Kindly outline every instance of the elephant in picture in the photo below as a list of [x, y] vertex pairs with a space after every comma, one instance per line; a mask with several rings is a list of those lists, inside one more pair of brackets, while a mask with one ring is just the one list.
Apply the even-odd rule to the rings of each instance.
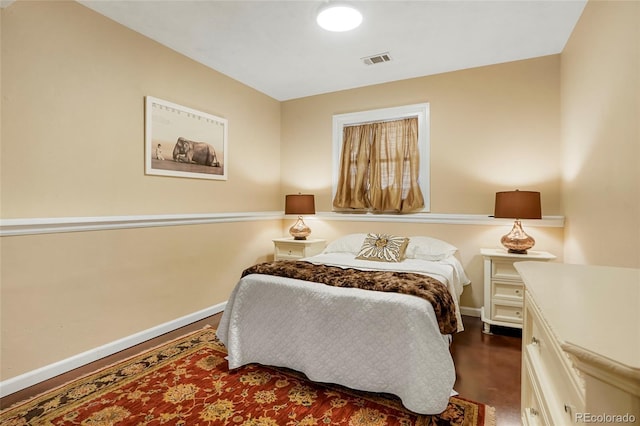
[[212, 145], [202, 142], [195, 142], [179, 136], [173, 151], [173, 159], [177, 162], [192, 163], [215, 167], [220, 167], [215, 150]]

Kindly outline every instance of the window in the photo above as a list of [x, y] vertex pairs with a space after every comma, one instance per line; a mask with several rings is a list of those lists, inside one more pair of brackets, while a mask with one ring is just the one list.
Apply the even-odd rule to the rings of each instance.
[[429, 211], [429, 139], [428, 135], [429, 103], [338, 115], [333, 116], [333, 190], [334, 210], [341, 211], [404, 212]]

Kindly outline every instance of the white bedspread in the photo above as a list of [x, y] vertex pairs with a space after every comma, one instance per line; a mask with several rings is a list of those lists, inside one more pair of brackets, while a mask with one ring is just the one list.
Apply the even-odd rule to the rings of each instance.
[[348, 268], [353, 268], [363, 270], [388, 270], [392, 271], [416, 273], [431, 276], [446, 285], [453, 299], [456, 306], [456, 316], [458, 323], [458, 332], [464, 331], [459, 305], [459, 299], [463, 291], [464, 286], [470, 283], [460, 262], [453, 256], [443, 260], [435, 262], [416, 259], [405, 259], [401, 262], [382, 262], [356, 259], [352, 254], [346, 253], [324, 253], [303, 259], [315, 264], [323, 264]]
[[[440, 334], [433, 309], [429, 302], [416, 296], [330, 286], [281, 277], [252, 274], [241, 279], [229, 299], [216, 334], [227, 347], [229, 367], [233, 369], [251, 363], [287, 367], [304, 373], [313, 381], [339, 384], [359, 390], [390, 393], [399, 396], [406, 408], [421, 414], [440, 413], [445, 409], [455, 381], [455, 370], [449, 350], [449, 337]], [[461, 268], [443, 261], [435, 262], [416, 261], [423, 264], [416, 272], [425, 273], [424, 263], [437, 264], [429, 274], [446, 284], [458, 297], [463, 285], [468, 281]], [[314, 263], [326, 263], [338, 265], [345, 261], [340, 255], [324, 254], [305, 259]], [[341, 265], [367, 269], [373, 267], [369, 260], [366, 265]], [[403, 261], [403, 267], [418, 267], [410, 262]]]

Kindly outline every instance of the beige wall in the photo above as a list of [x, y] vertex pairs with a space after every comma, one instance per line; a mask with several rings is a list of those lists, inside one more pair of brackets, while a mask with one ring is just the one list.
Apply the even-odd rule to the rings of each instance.
[[591, 1], [587, 5], [561, 57], [563, 151], [562, 159], [564, 207], [567, 218], [565, 256], [567, 262], [640, 268], [640, 2], [609, 2]]
[[[281, 165], [282, 184], [285, 192], [310, 191], [316, 194], [316, 210], [327, 212], [331, 210], [332, 115], [336, 114], [426, 102], [430, 103], [431, 213], [492, 215], [495, 192], [519, 188], [541, 191], [543, 215], [562, 215], [560, 153], [560, 55], [539, 58], [395, 82], [288, 101], [282, 104], [282, 146]], [[394, 232], [406, 235], [431, 235], [450, 242], [459, 248], [461, 259], [473, 283], [462, 295], [461, 305], [478, 309], [482, 304], [482, 259], [479, 253], [480, 247], [497, 247], [501, 236], [510, 231], [510, 226], [443, 225], [329, 221], [316, 220], [310, 223], [315, 237], [331, 239], [348, 232]], [[548, 251], [562, 258], [563, 228], [536, 228], [526, 228], [537, 241], [535, 249]]]
[[459, 213], [486, 214], [492, 213], [495, 191], [519, 188], [541, 190], [544, 215], [561, 215], [560, 126], [560, 104], [559, 55], [545, 57], [395, 82], [288, 101], [282, 104], [282, 182], [284, 191], [315, 190], [317, 209], [331, 211], [332, 115], [337, 114], [426, 102], [430, 102], [431, 178], [431, 211], [437, 213]]
[[[2, 218], [223, 212], [281, 210], [279, 165], [280, 123], [280, 104], [275, 100], [189, 59], [74, 2], [43, 2], [19, 1], [3, 10], [3, 45], [2, 59], [3, 113], [2, 180], [10, 184], [2, 186]], [[147, 94], [228, 119], [229, 181], [220, 181], [170, 178], [144, 175], [144, 98]]]
[[[1, 218], [8, 219], [26, 218], [270, 211], [281, 210], [280, 183], [280, 103], [123, 27], [74, 2], [17, 2], [1, 10], [2, 65], [1, 70]], [[278, 220], [6, 237], [0, 239], [0, 314], [1, 364], [0, 378], [4, 380], [226, 301], [243, 268], [264, 259], [272, 252], [271, 238], [281, 236], [282, 223]], [[228, 119], [229, 168], [227, 181], [195, 180], [144, 175], [144, 95], [150, 95]]]
[[270, 221], [181, 226], [2, 237], [2, 294], [0, 316], [2, 331], [2, 376], [3, 380], [50, 364], [210, 307], [226, 300], [243, 269], [257, 262], [269, 260], [268, 256], [272, 251], [271, 239], [277, 236], [282, 222], [278, 219]]

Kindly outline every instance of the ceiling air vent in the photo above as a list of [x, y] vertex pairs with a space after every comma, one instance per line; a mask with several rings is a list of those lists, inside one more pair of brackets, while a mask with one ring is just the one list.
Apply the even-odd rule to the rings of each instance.
[[382, 53], [367, 57], [361, 58], [366, 65], [372, 65], [391, 61], [391, 58], [388, 52], [384, 52], [386, 53]]

